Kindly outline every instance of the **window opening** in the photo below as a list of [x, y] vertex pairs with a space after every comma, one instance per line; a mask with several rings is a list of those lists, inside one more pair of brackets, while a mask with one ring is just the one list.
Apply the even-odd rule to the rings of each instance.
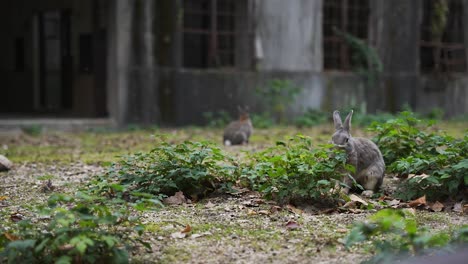
[[368, 34], [369, 6], [369, 0], [324, 0], [323, 19], [323, 39], [324, 61], [324, 68], [330, 70], [350, 70], [354, 65], [353, 58], [354, 52], [342, 37], [335, 35], [334, 28], [352, 35], [363, 40], [367, 40]]
[[429, 73], [430, 72], [466, 72], [466, 56], [464, 44], [463, 11], [463, 2], [459, 0], [438, 0], [436, 1], [423, 1], [423, 18], [421, 28], [420, 57], [420, 62], [421, 72]]

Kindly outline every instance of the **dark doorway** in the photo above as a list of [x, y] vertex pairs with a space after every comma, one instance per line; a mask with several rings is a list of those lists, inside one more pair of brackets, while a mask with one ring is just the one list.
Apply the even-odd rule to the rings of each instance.
[[48, 11], [39, 13], [34, 20], [34, 27], [36, 39], [33, 49], [34, 54], [38, 61], [37, 67], [34, 68], [36, 79], [34, 84], [35, 90], [35, 109], [43, 112], [71, 109], [73, 105], [72, 74], [72, 58], [70, 48], [70, 11]]

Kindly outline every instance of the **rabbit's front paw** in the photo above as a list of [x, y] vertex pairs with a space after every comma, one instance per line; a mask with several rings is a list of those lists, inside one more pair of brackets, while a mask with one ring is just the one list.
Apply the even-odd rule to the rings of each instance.
[[373, 197], [371, 196], [375, 193], [371, 190], [366, 190], [364, 191], [360, 194], [364, 197]]

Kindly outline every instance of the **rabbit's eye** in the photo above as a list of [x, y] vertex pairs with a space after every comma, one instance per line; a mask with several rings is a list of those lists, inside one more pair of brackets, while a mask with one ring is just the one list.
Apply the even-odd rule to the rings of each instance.
[[345, 141], [345, 143], [348, 143], [349, 138], [346, 138]]

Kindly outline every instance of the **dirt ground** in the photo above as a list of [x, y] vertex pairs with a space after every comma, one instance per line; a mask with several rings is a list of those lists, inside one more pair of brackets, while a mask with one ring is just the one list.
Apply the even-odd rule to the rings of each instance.
[[[369, 244], [346, 251], [342, 243], [353, 222], [362, 221], [377, 210], [318, 210], [313, 204], [300, 206], [282, 205], [264, 199], [257, 193], [246, 190], [238, 194], [225, 194], [215, 195], [195, 202], [178, 205], [170, 205], [155, 211], [142, 213], [148, 228], [142, 238], [153, 246], [151, 251], [141, 247], [132, 252], [132, 262], [139, 263], [321, 263], [358, 263], [373, 254]], [[54, 192], [72, 193], [85, 184], [90, 178], [103, 172], [108, 162], [117, 160], [118, 155], [151, 149], [154, 144], [153, 133], [169, 134], [168, 139], [174, 142], [203, 139], [220, 142], [221, 129], [188, 128], [179, 130], [145, 130], [118, 132], [50, 133], [37, 135], [13, 134], [0, 136], [0, 154], [4, 154], [15, 163], [11, 171], [0, 173], [0, 196], [8, 197], [0, 201], [0, 225], [6, 231], [15, 224], [9, 220], [11, 214], [19, 213], [27, 217], [34, 217], [29, 211], [34, 206], [44, 203], [50, 194], [42, 191], [49, 179], [55, 187]], [[237, 156], [243, 151], [256, 151], [272, 144], [277, 140], [300, 132], [307, 135], [313, 135], [317, 142], [327, 142], [331, 134], [331, 127], [319, 127], [301, 131], [295, 128], [279, 128], [267, 130], [257, 130], [249, 146], [229, 148], [225, 150]], [[433, 212], [417, 209], [416, 216], [419, 223], [433, 230], [447, 230], [455, 226], [468, 223], [468, 216], [451, 211]], [[390, 193], [394, 179], [389, 176], [385, 183]], [[180, 233], [188, 226], [192, 230], [188, 233]], [[366, 135], [362, 130], [356, 134]]]

